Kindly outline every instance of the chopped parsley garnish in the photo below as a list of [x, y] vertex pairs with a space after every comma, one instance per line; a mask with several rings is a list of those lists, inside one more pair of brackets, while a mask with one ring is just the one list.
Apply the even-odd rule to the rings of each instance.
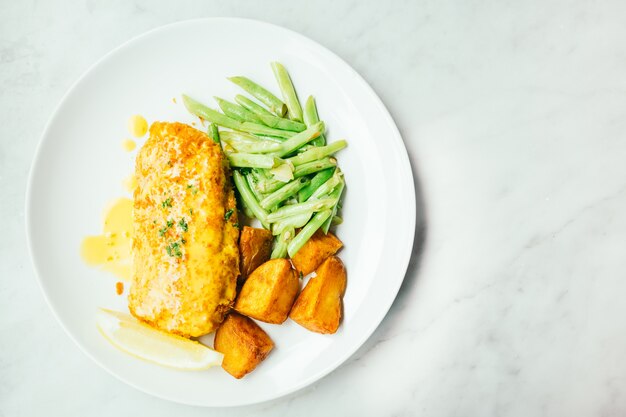
[[199, 189], [192, 184], [188, 184], [187, 187], [188, 190], [192, 190], [191, 191], [193, 195], [197, 194], [198, 190]]
[[193, 210], [191, 207], [189, 210], [190, 215], [193, 215]]
[[180, 244], [179, 242], [171, 242], [166, 248], [167, 254], [170, 256], [180, 258], [182, 257], [182, 253], [181, 249]]
[[188, 230], [188, 225], [184, 218], [178, 222], [179, 227], [185, 232], [189, 231]]
[[303, 274], [302, 271], [299, 271], [299, 278], [302, 279], [303, 278]]
[[240, 226], [239, 223], [234, 223], [233, 226], [234, 227], [238, 229], [239, 229]]
[[167, 199], [162, 202], [162, 208], [171, 207], [172, 207], [172, 199], [173, 198], [169, 197]]
[[232, 215], [233, 213], [233, 209], [230, 209], [226, 211], [224, 215], [225, 220], [228, 221]]
[[[165, 235], [170, 228], [174, 225], [174, 221], [170, 219], [168, 221], [167, 219], [166, 225], [158, 231], [160, 237], [166, 236]], [[156, 221], [155, 222], [156, 224]]]

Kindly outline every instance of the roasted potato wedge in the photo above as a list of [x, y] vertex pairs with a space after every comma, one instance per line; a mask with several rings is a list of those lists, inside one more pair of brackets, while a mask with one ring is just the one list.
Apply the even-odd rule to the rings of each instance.
[[235, 310], [245, 315], [264, 322], [276, 324], [283, 323], [287, 318], [299, 290], [300, 283], [296, 272], [287, 259], [273, 259], [256, 268], [245, 282], [235, 303]]
[[239, 282], [243, 282], [254, 270], [269, 259], [271, 255], [273, 236], [270, 230], [255, 228], [244, 226], [241, 232], [239, 244], [241, 260], [240, 264], [241, 274], [239, 278]]
[[317, 269], [315, 277], [311, 278], [296, 300], [290, 313], [290, 318], [302, 326], [312, 331], [320, 333], [335, 333], [339, 326], [342, 314], [342, 298], [345, 292], [347, 280], [345, 267], [339, 258], [335, 256], [331, 256]]
[[274, 344], [268, 335], [252, 320], [235, 312], [231, 312], [216, 331], [214, 343], [214, 349], [224, 355], [222, 365], [223, 369], [236, 378], [239, 379], [254, 370], [268, 355], [273, 348]]
[[343, 245], [341, 241], [336, 236], [331, 233], [325, 234], [319, 229], [300, 250], [292, 257], [292, 261], [296, 269], [304, 275], [307, 275], [315, 270], [330, 256], [334, 255]]

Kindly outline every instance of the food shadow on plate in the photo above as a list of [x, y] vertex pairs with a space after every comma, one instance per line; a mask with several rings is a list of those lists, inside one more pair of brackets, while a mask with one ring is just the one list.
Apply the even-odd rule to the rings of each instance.
[[383, 341], [387, 340], [396, 320], [398, 314], [404, 307], [413, 293], [418, 280], [422, 258], [425, 246], [427, 235], [427, 219], [423, 194], [416, 162], [411, 156], [410, 152], [408, 152], [409, 161], [411, 166], [416, 202], [416, 217], [414, 238], [411, 255], [403, 281], [396, 297], [393, 303], [385, 317], [374, 332], [368, 339], [339, 369], [343, 368], [346, 365], [361, 359]]

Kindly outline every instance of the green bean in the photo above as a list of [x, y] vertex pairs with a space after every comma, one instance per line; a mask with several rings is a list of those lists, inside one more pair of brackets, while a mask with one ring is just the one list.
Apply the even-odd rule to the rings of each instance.
[[331, 210], [324, 210], [315, 214], [313, 217], [300, 231], [291, 241], [288, 246], [288, 255], [292, 258], [322, 225], [331, 215]]
[[296, 132], [301, 132], [305, 130], [307, 126], [304, 124], [293, 120], [282, 118], [272, 115], [257, 115], [261, 122], [270, 127], [279, 129], [284, 130]]
[[307, 200], [314, 192], [316, 190], [330, 178], [331, 178], [334, 172], [335, 168], [329, 168], [318, 172], [311, 180], [310, 184], [303, 188], [298, 192], [298, 201], [303, 202]]
[[332, 219], [331, 224], [334, 225], [339, 225], [343, 223], [343, 218], [339, 216], [335, 215]]
[[240, 130], [254, 134], [272, 136], [285, 139], [291, 138], [293, 136], [297, 134], [291, 131], [276, 129], [263, 125], [255, 123], [247, 122], [243, 122], [241, 126], [235, 130]]
[[209, 126], [210, 137], [212, 138], [214, 142], [219, 144], [220, 142], [220, 136], [218, 127], [215, 123], [211, 123]]
[[224, 113], [226, 115], [232, 118], [241, 122], [263, 123], [261, 119], [253, 113], [249, 111], [243, 107], [218, 97], [214, 97], [219, 106]]
[[284, 142], [286, 139], [273, 136], [266, 135], [260, 134], [254, 134], [254, 136], [258, 137], [258, 138], [266, 140], [275, 142], [280, 143]]
[[193, 99], [186, 95], [183, 95], [183, 102], [189, 112], [203, 119], [221, 126], [241, 131], [242, 123], [236, 120], [222, 114], [217, 111], [212, 109]]
[[249, 187], [244, 177], [238, 170], [234, 170], [233, 175], [233, 180], [238, 191], [241, 197], [242, 201], [249, 209], [253, 214], [262, 224], [264, 228], [269, 229], [269, 225], [267, 223], [267, 218], [268, 214], [258, 203], [252, 192]]
[[279, 236], [274, 243], [274, 247], [271, 254], [271, 259], [284, 258], [286, 257], [288, 248], [288, 244], [295, 234], [295, 230], [291, 229], [282, 232]]
[[287, 106], [290, 119], [300, 122], [303, 120], [302, 109], [289, 74], [283, 65], [278, 62], [272, 62], [271, 65], [274, 75], [279, 85], [283, 98], [283, 99]]
[[242, 205], [243, 214], [244, 212], [245, 216], [251, 219], [255, 218], [255, 217], [251, 210], [242, 202], [241, 207]]
[[260, 105], [244, 96], [239, 94], [235, 96], [235, 101], [240, 105], [259, 116], [260, 115], [267, 115], [272, 116], [272, 113]]
[[231, 167], [260, 168], [271, 168], [278, 165], [280, 160], [270, 155], [259, 154], [241, 153], [238, 152], [234, 153], [229, 153], [227, 156], [230, 163]]
[[258, 118], [260, 122], [270, 127], [289, 131], [300, 132], [306, 129], [306, 125], [298, 122], [280, 117], [274, 115], [264, 108], [246, 97], [241, 95], [235, 96], [235, 101]]
[[294, 171], [294, 178], [297, 178], [314, 173], [328, 168], [334, 167], [338, 164], [334, 158], [327, 157], [319, 160], [310, 162], [297, 166]]
[[317, 147], [313, 147], [310, 149], [293, 157], [286, 159], [291, 162], [296, 166], [301, 165], [305, 163], [314, 161], [331, 155], [343, 149], [347, 146], [347, 142], [344, 140], [340, 140], [329, 144], [331, 145]]
[[218, 112], [183, 94], [183, 100], [186, 107], [191, 113], [203, 119], [221, 126], [236, 130], [252, 133], [278, 137], [287, 139], [295, 135], [296, 133], [289, 131], [271, 128], [258, 123], [246, 122], [241, 122]]
[[236, 76], [228, 78], [228, 79], [246, 91], [267, 106], [268, 106], [273, 113], [281, 117], [285, 115], [287, 111], [287, 106], [273, 94], [267, 90], [246, 77], [240, 76]]
[[280, 144], [276, 142], [259, 139], [258, 137], [240, 132], [228, 131], [222, 132], [222, 140], [232, 147], [238, 152], [249, 153], [257, 153], [261, 154], [275, 152], [280, 149]]
[[275, 191], [285, 185], [285, 183], [281, 181], [275, 179], [267, 178], [258, 179], [257, 186], [260, 192], [265, 193], [270, 193]]
[[249, 187], [256, 199], [256, 200], [260, 202], [264, 197], [258, 190], [255, 183], [255, 179], [253, 178], [252, 174], [245, 174], [244, 176]]
[[330, 217], [326, 220], [322, 226], [322, 231], [323, 229], [324, 234], [327, 234], [330, 227], [335, 217], [336, 212], [337, 213], [340, 200], [345, 185], [345, 181], [341, 181], [338, 185], [332, 192], [330, 195], [331, 198], [336, 198], [337, 202], [332, 209]]
[[308, 128], [304, 131], [299, 133], [282, 143], [281, 143], [280, 148], [276, 153], [277, 156], [281, 157], [289, 154], [319, 136], [319, 135], [324, 128], [324, 122], [319, 122], [314, 125]]
[[[305, 104], [303, 115], [304, 123], [309, 126], [318, 122], [319, 118], [318, 114], [315, 100], [313, 96], [309, 96]], [[315, 146], [321, 146], [325, 145], [326, 141], [324, 134], [322, 134], [311, 143]]]
[[273, 223], [272, 227], [272, 231], [273, 235], [278, 235], [282, 234], [286, 230], [293, 228], [300, 228], [306, 225], [307, 222], [309, 221], [313, 214], [312, 212], [308, 212], [300, 215], [294, 216], [289, 217], [279, 222]]
[[305, 178], [301, 178], [301, 179], [293, 181], [280, 188], [276, 191], [268, 195], [262, 200], [259, 203], [264, 209], [269, 210], [273, 209], [275, 207], [280, 203], [286, 200], [296, 194], [299, 190], [308, 185], [310, 181]]
[[315, 212], [328, 209], [329, 210], [333, 207], [337, 200], [328, 198], [314, 201], [309, 201], [301, 203], [286, 205], [276, 210], [275, 212], [268, 214], [267, 219], [268, 222], [273, 223], [284, 219], [293, 216], [311, 212]]
[[307, 201], [318, 200], [318, 199], [327, 198], [335, 190], [337, 186], [343, 182], [342, 174], [340, 170], [336, 168], [336, 170], [332, 177], [323, 184], [316, 189]]

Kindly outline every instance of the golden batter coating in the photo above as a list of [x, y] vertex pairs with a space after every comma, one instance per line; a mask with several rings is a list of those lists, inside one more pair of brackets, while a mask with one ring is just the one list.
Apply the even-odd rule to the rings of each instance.
[[232, 304], [236, 294], [237, 277], [239, 272], [238, 229], [235, 196], [230, 180], [227, 163], [219, 146], [204, 133], [185, 124], [156, 122], [150, 128], [150, 136], [137, 155], [135, 173], [137, 184], [134, 194], [133, 219], [134, 228], [132, 284], [129, 295], [129, 309], [134, 316], [157, 328], [187, 337], [199, 336], [215, 330]]

